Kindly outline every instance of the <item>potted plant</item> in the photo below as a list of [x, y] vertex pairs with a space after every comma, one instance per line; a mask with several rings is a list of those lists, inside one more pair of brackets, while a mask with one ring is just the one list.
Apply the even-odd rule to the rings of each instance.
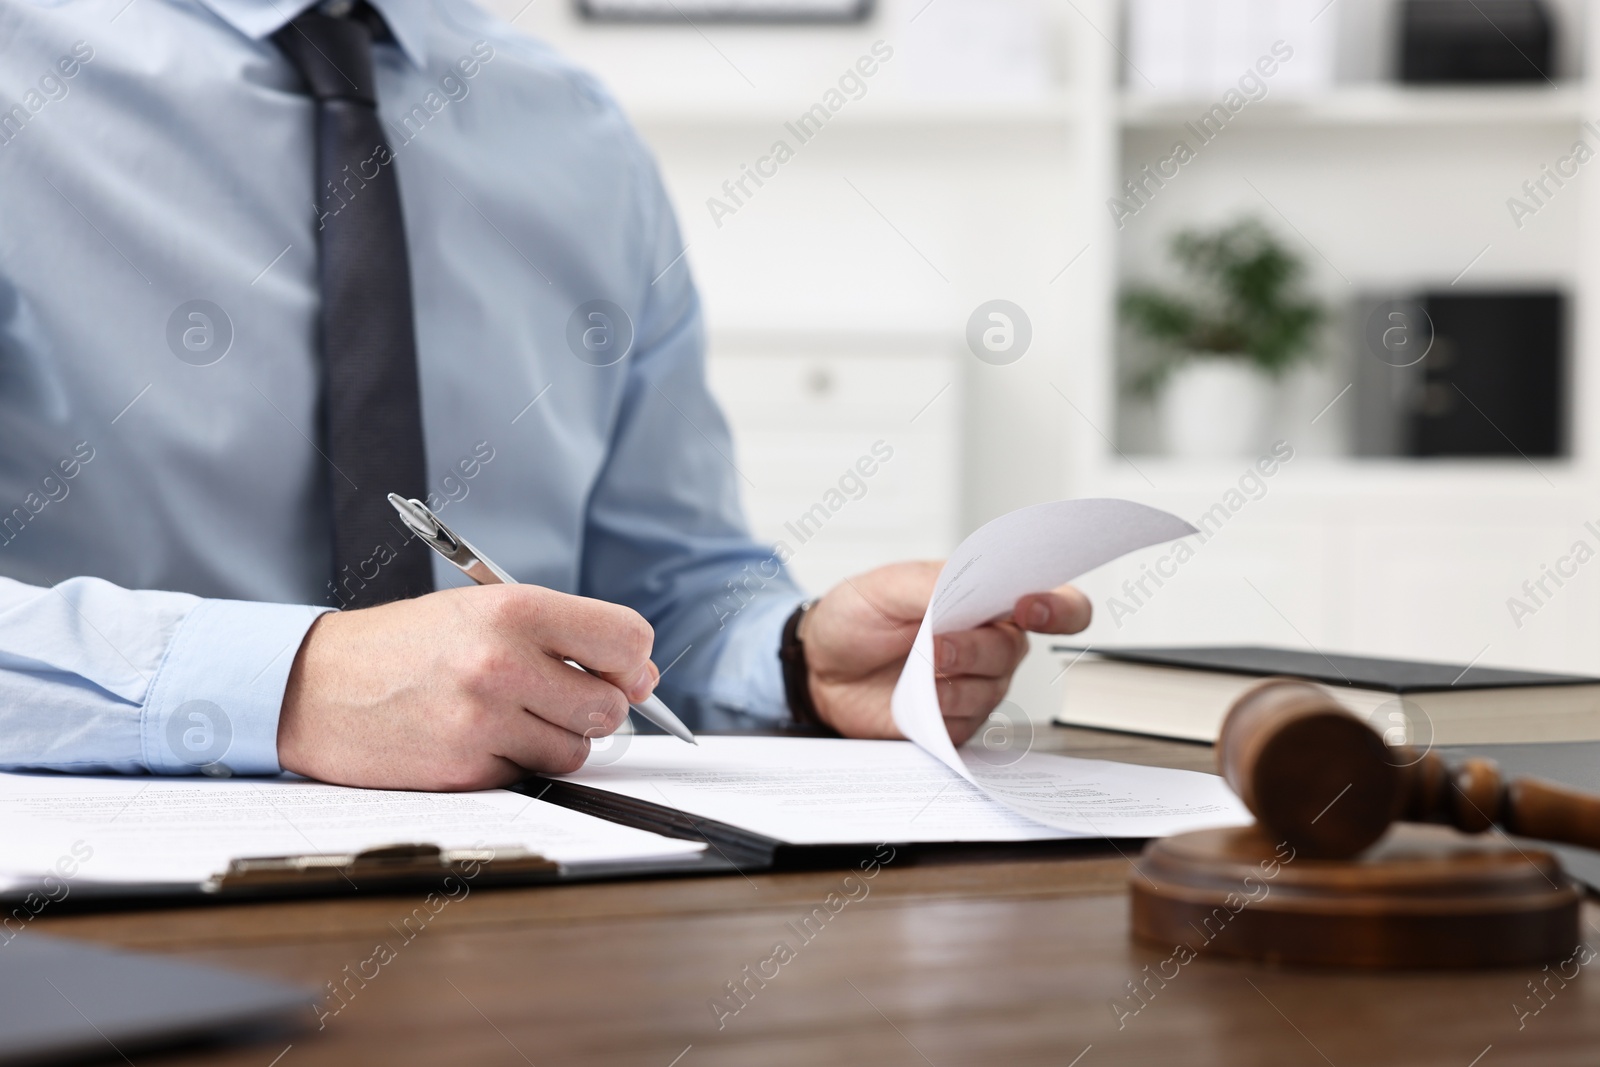
[[1276, 382], [1288, 369], [1315, 356], [1318, 331], [1326, 315], [1321, 304], [1301, 290], [1305, 264], [1258, 221], [1247, 218], [1215, 231], [1181, 231], [1171, 242], [1171, 255], [1191, 283], [1189, 292], [1180, 294], [1141, 285], [1125, 290], [1119, 303], [1123, 322], [1149, 342], [1150, 358], [1130, 379], [1135, 395], [1159, 396], [1159, 415], [1168, 450], [1177, 456], [1217, 458], [1245, 455], [1263, 446]]

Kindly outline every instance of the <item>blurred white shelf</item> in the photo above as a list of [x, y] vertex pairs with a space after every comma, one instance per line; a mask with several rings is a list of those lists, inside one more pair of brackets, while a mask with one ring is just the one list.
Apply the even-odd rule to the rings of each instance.
[[[1281, 466], [1271, 480], [1271, 493], [1343, 500], [1390, 498], [1398, 501], [1480, 499], [1503, 503], [1507, 497], [1546, 499], [1560, 495], [1600, 495], [1600, 485], [1571, 458], [1465, 460], [1461, 459], [1349, 458], [1299, 456]], [[1252, 460], [1183, 460], [1162, 456], [1111, 454], [1097, 483], [1098, 490], [1139, 499], [1153, 494], [1215, 497], [1230, 488], [1252, 467]]]
[[[1294, 97], [1280, 95], [1249, 104], [1234, 119], [1246, 127], [1330, 127], [1413, 128], [1448, 126], [1575, 126], [1583, 120], [1583, 93], [1575, 88], [1546, 86], [1425, 89], [1385, 85], [1341, 87], [1322, 95]], [[1220, 99], [1220, 91], [1208, 97], [1177, 98], [1124, 94], [1118, 107], [1123, 129], [1169, 129], [1195, 120]]]
[[[934, 128], [953, 126], [1009, 128], [1066, 125], [1082, 115], [1073, 98], [1065, 93], [1037, 99], [953, 100], [879, 97], [850, 102], [829, 121], [829, 125]], [[814, 99], [772, 100], [705, 99], [677, 101], [658, 99], [621, 101], [623, 108], [637, 125], [648, 128], [782, 127], [785, 122], [793, 122], [819, 102]]]
[[903, 329], [896, 329], [880, 320], [869, 324], [851, 323], [844, 328], [830, 329], [812, 318], [791, 327], [766, 318], [753, 328], [730, 327], [726, 318], [719, 327], [708, 330], [707, 349], [713, 355], [722, 359], [797, 353], [850, 357], [865, 354], [943, 357], [951, 348], [959, 349], [962, 341], [952, 328], [942, 329], [930, 328], [925, 320]]

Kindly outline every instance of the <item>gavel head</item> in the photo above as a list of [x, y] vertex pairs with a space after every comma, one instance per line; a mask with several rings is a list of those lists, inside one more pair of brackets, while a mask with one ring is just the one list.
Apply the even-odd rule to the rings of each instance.
[[1267, 679], [1239, 696], [1225, 717], [1218, 742], [1218, 761], [1225, 780], [1275, 840], [1287, 841], [1298, 853], [1313, 857], [1338, 858], [1352, 857], [1374, 843], [1402, 812], [1408, 783], [1399, 763], [1375, 731], [1317, 685], [1291, 679]]

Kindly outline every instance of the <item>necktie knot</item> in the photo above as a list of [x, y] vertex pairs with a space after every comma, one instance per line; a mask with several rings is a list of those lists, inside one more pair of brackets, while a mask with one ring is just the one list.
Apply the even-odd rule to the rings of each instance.
[[273, 41], [301, 73], [313, 97], [320, 101], [349, 100], [376, 107], [376, 95], [371, 50], [373, 30], [362, 14], [369, 10], [363, 5], [345, 8], [345, 13], [338, 15], [325, 13], [326, 4], [306, 10], [272, 36]]

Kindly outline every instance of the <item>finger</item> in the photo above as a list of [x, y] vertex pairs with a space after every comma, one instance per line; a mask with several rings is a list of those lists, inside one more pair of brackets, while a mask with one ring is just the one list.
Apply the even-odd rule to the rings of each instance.
[[996, 678], [969, 676], [942, 680], [937, 684], [941, 711], [947, 727], [954, 740], [958, 730], [964, 730], [962, 741], [973, 732], [1000, 703], [1009, 687], [1009, 678]]
[[492, 751], [498, 756], [528, 771], [562, 774], [574, 772], [582, 766], [590, 751], [590, 739], [557, 726], [535, 715], [520, 711], [508, 713], [501, 721], [488, 741]]
[[557, 657], [571, 659], [599, 673], [624, 690], [641, 698], [653, 687], [654, 671], [648, 664], [655, 633], [645, 619], [632, 609], [598, 600], [558, 593], [537, 587], [499, 587], [509, 592], [500, 605], [502, 617], [510, 630]]
[[1018, 600], [1013, 615], [1016, 624], [1030, 631], [1040, 633], [1065, 634], [1077, 633], [1087, 627], [1092, 617], [1092, 606], [1087, 596], [1075, 587], [1066, 584], [1051, 592], [1031, 594]]
[[1029, 650], [1027, 638], [1018, 627], [1009, 622], [1000, 622], [968, 630], [938, 635], [934, 641], [936, 671], [942, 676], [951, 677], [973, 675], [996, 677], [1010, 677]]
[[919, 622], [926, 610], [942, 566], [938, 561], [911, 561], [887, 565], [847, 579], [841, 588], [849, 589], [872, 613], [894, 622]]
[[961, 720], [945, 720], [945, 725], [953, 745], [959, 748], [964, 745], [975, 736], [987, 720], [987, 716]]
[[618, 687], [603, 679], [577, 669], [553, 657], [541, 655], [540, 660], [517, 692], [507, 694], [506, 705], [524, 707], [528, 713], [561, 730], [591, 739], [610, 735], [622, 725], [628, 713], [628, 698]]
[[619, 689], [630, 703], [639, 703], [652, 693], [659, 681], [660, 671], [651, 660], [646, 660], [642, 668], [631, 675], [625, 675], [619, 672], [591, 671], [592, 676], [596, 677]]

